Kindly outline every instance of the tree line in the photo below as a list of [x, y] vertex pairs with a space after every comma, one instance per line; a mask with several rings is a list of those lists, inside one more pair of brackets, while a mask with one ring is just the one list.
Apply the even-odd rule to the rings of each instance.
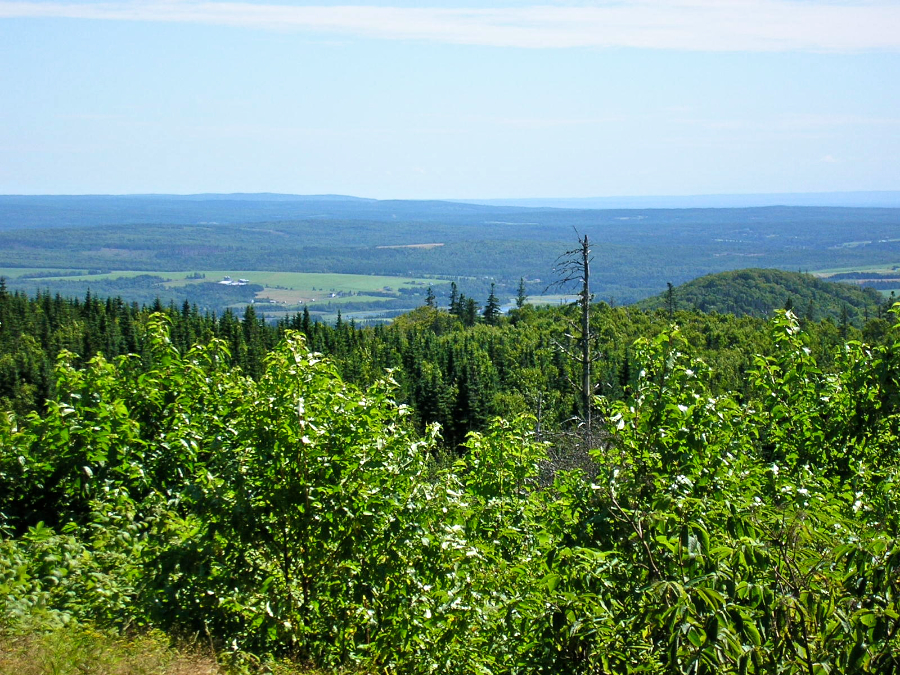
[[[520, 290], [519, 306], [505, 315], [500, 314], [494, 293], [474, 312], [468, 308], [475, 302], [452, 289], [447, 309], [436, 307], [433, 301], [385, 326], [360, 327], [339, 318], [335, 325], [313, 321], [307, 310], [274, 324], [265, 323], [250, 305], [241, 315], [201, 313], [196, 306], [155, 303], [145, 306], [89, 294], [79, 300], [43, 293], [32, 296], [0, 288], [0, 403], [20, 413], [39, 409], [54, 393], [53, 370], [60, 350], [72, 352], [75, 366], [82, 366], [98, 353], [111, 360], [128, 353], [149, 359], [147, 332], [149, 317], [156, 312], [165, 315], [171, 324], [170, 338], [175, 348], [185, 352], [195, 344], [220, 338], [227, 347], [227, 362], [255, 379], [263, 373], [267, 356], [288, 330], [300, 331], [310, 349], [330, 356], [345, 381], [368, 387], [390, 370], [398, 386], [398, 399], [410, 405], [419, 430], [434, 422], [442, 425], [444, 442], [452, 448], [461, 444], [469, 431], [482, 430], [495, 415], [529, 413], [537, 415], [541, 430], [559, 430], [579, 412], [582, 393], [579, 365], [565, 354], [577, 348], [571, 322], [581, 322], [577, 306], [536, 308], [525, 303], [524, 290]], [[598, 303], [591, 308], [592, 352], [598, 355], [591, 381], [594, 393], [619, 400], [639, 373], [631, 346], [635, 339], [661, 333], [675, 320], [688, 341], [713, 368], [712, 385], [716, 391], [744, 392], [753, 355], [770, 353], [773, 348], [764, 319], [686, 311], [644, 311]], [[828, 320], [804, 322], [815, 357], [827, 363], [835, 346], [852, 337], [880, 342], [888, 332], [888, 320], [873, 315], [860, 329]]]

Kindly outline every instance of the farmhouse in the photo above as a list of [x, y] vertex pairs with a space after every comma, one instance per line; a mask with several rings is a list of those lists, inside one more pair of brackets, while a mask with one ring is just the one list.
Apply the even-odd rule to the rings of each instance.
[[235, 286], [246, 286], [251, 282], [247, 279], [241, 278], [236, 281], [229, 276], [224, 276], [222, 280], [218, 283], [222, 285]]

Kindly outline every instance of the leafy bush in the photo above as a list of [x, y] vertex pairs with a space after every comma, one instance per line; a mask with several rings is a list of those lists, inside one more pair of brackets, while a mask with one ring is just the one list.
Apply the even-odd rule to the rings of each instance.
[[112, 627], [142, 626], [201, 636], [234, 653], [276, 654], [324, 665], [416, 673], [527, 672], [606, 673], [883, 673], [900, 668], [900, 546], [898, 542], [898, 409], [900, 341], [873, 347], [850, 341], [825, 367], [816, 362], [794, 315], [784, 312], [770, 324], [775, 355], [758, 356], [742, 394], [716, 393], [713, 374], [677, 328], [632, 345], [633, 373], [624, 400], [599, 399], [608, 441], [593, 450], [595, 475], [561, 471], [549, 488], [536, 480], [545, 448], [534, 440], [529, 418], [494, 419], [483, 433], [470, 433], [456, 462], [437, 462], [437, 428], [419, 436], [387, 379], [364, 391], [342, 382], [331, 363], [308, 351], [295, 333], [271, 353], [258, 380], [228, 366], [227, 349], [216, 341], [181, 354], [171, 345], [164, 320], [154, 320], [146, 363], [129, 356], [76, 369], [63, 357], [56, 372], [58, 394], [44, 416], [6, 417], [0, 429], [0, 505], [6, 529], [0, 548], [2, 623], [89, 621]]

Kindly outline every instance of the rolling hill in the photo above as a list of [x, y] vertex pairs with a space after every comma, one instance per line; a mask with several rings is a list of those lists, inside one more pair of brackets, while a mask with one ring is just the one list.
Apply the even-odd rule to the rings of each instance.
[[[883, 300], [880, 294], [872, 289], [844, 283], [828, 282], [809, 274], [771, 269], [742, 269], [703, 276], [674, 288], [675, 303], [677, 308], [738, 315], [767, 316], [775, 310], [791, 306], [800, 317], [818, 320], [828, 317], [840, 321], [845, 310], [848, 319], [853, 322], [877, 311]], [[637, 306], [644, 309], [661, 309], [667, 307], [667, 291], [641, 301]]]

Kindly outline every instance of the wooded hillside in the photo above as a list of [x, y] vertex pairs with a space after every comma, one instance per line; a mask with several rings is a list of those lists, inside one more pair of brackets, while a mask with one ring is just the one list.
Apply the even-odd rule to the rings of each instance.
[[809, 274], [771, 269], [744, 269], [703, 276], [676, 287], [670, 292], [665, 292], [637, 303], [637, 307], [644, 309], [665, 309], [673, 302], [675, 307], [710, 312], [769, 317], [777, 310], [789, 308], [806, 320], [815, 321], [828, 318], [836, 322], [851, 322], [860, 325], [879, 312], [879, 306], [885, 304], [882, 297], [876, 290], [848, 283], [829, 282]]

